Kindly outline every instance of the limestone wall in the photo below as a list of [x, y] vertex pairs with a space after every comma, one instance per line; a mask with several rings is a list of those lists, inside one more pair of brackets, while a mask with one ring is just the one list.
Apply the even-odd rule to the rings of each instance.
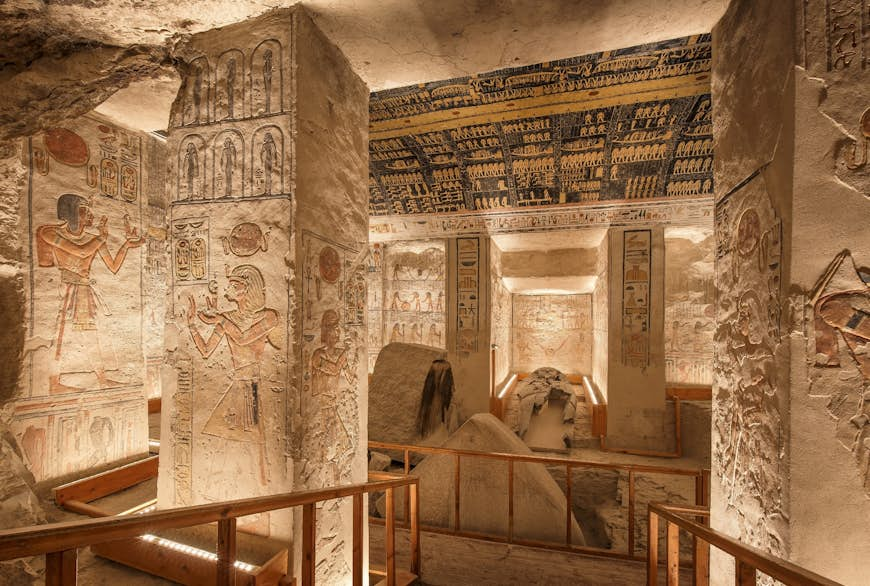
[[712, 348], [715, 325], [714, 320], [714, 241], [712, 233], [709, 229], [670, 228], [665, 230], [665, 326], [664, 331], [666, 380], [669, 384], [710, 385], [712, 381]]
[[609, 238], [605, 236], [600, 245], [596, 269], [597, 279], [592, 293], [593, 343], [592, 368], [592, 380], [606, 399], [608, 393], [609, 307], [609, 278], [608, 274], [609, 260]]
[[421, 344], [438, 348], [446, 348], [445, 292], [446, 272], [445, 241], [429, 240], [389, 243], [376, 243], [371, 246], [368, 263], [367, 282], [369, 287], [368, 316], [368, 368], [371, 373], [381, 347], [394, 342]]
[[587, 374], [591, 372], [592, 350], [592, 295], [513, 295], [513, 367], [520, 372], [531, 372], [540, 367], [552, 367], [568, 374]]
[[69, 475], [147, 452], [147, 418], [143, 391], [160, 394], [153, 368], [149, 377], [144, 349], [162, 346], [162, 337], [153, 326], [149, 309], [160, 303], [161, 287], [152, 285], [156, 274], [150, 265], [162, 256], [162, 213], [150, 211], [150, 202], [163, 200], [162, 172], [152, 161], [166, 155], [160, 142], [91, 115], [63, 123], [27, 140], [20, 152], [25, 170], [15, 231], [23, 246], [21, 282], [26, 298], [25, 309], [16, 315], [26, 329], [26, 341], [17, 366], [21, 374], [12, 402], [6, 404], [10, 429], [36, 482]]
[[492, 243], [490, 257], [491, 261], [490, 276], [491, 316], [491, 344], [495, 345], [494, 383], [498, 385], [505, 381], [512, 371], [512, 329], [513, 297], [502, 281], [501, 274], [501, 267], [502, 253], [496, 245]]

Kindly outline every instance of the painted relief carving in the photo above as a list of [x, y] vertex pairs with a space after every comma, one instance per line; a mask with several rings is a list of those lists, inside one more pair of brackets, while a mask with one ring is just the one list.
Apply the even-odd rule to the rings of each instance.
[[262, 116], [277, 113], [283, 111], [282, 95], [283, 85], [283, 48], [280, 42], [274, 39], [269, 39], [260, 43], [251, 54], [250, 63], [250, 74], [252, 82], [251, 102], [253, 116]]
[[172, 233], [172, 245], [173, 279], [176, 284], [201, 284], [208, 281], [209, 253], [209, 218], [201, 217], [199, 218], [185, 218], [172, 221], [171, 227]]
[[863, 112], [858, 125], [861, 136], [848, 146], [844, 154], [845, 163], [847, 168], [853, 171], [864, 168], [868, 162], [868, 150], [870, 150], [870, 107]]
[[140, 246], [145, 242], [126, 215], [124, 219], [124, 243], [112, 254], [107, 243], [110, 233], [107, 216], [102, 215], [94, 232], [94, 214], [89, 200], [77, 194], [67, 193], [57, 198], [56, 206], [58, 223], [44, 224], [36, 229], [36, 248], [39, 267], [58, 269], [61, 289], [53, 349], [53, 358], [49, 380], [49, 392], [62, 393], [81, 391], [81, 387], [62, 382], [62, 378], [78, 373], [95, 373], [99, 388], [112, 388], [126, 384], [109, 378], [107, 371], [113, 370], [112, 341], [106, 334], [100, 335], [98, 315], [111, 316], [111, 311], [91, 274], [92, 267], [97, 257], [112, 274], [117, 274], [123, 265], [129, 250]]
[[226, 130], [215, 135], [212, 147], [212, 157], [214, 174], [213, 191], [214, 197], [221, 197], [242, 196], [245, 185], [244, 154], [244, 139], [241, 133], [235, 130]]
[[206, 149], [204, 139], [198, 135], [188, 135], [179, 143], [178, 162], [178, 177], [176, 201], [203, 199], [206, 195], [205, 180], [207, 173], [205, 154]]
[[712, 385], [712, 372], [710, 360], [713, 350], [713, 337], [715, 329], [714, 245], [712, 235], [702, 239], [671, 238], [666, 229], [665, 264], [665, 352], [666, 382], [673, 383], [699, 385]]
[[186, 126], [191, 125], [205, 124], [209, 122], [209, 108], [211, 67], [205, 56], [194, 59], [189, 65], [189, 71], [184, 80], [184, 86], [182, 90], [184, 97], [184, 102], [182, 112], [182, 125]]
[[240, 257], [248, 257], [260, 251], [264, 252], [268, 250], [267, 238], [258, 224], [251, 222], [242, 222], [233, 227], [228, 237], [222, 237], [222, 243], [225, 255], [231, 253]]
[[217, 62], [217, 81], [215, 87], [215, 120], [230, 120], [241, 118], [244, 110], [244, 82], [246, 78], [244, 68], [246, 60], [244, 55], [239, 49], [230, 49], [221, 54]]
[[479, 336], [478, 337], [480, 289], [480, 242], [478, 238], [457, 238], [456, 242], [457, 266], [457, 319], [456, 330], [457, 334], [456, 347], [458, 352], [473, 352], [478, 350]]
[[826, 34], [827, 56], [827, 69], [838, 71], [845, 70], [855, 67], [864, 69], [867, 57], [865, 34], [866, 13], [868, 6], [865, 0], [826, 0]]
[[650, 341], [650, 298], [652, 239], [650, 230], [635, 230], [623, 232], [623, 288], [622, 311], [622, 361], [625, 366], [644, 368], [649, 365]]
[[[631, 93], [631, 83], [694, 73], [710, 72], [710, 36], [681, 40], [681, 46], [630, 48], [617, 73], [608, 69], [610, 61], [603, 55], [591, 55], [526, 67], [523, 74], [514, 69], [487, 74], [459, 83], [454, 80], [376, 92], [370, 102], [371, 135], [370, 148], [370, 213], [375, 216], [505, 209], [639, 199], [696, 198], [712, 196], [712, 127], [709, 88], [698, 86], [695, 75], [684, 82], [693, 86], [694, 96], [680, 92], [651, 101], [626, 101], [623, 96], [607, 100], [599, 108], [566, 110], [556, 95], [604, 87]], [[448, 119], [447, 111], [474, 105], [474, 122], [445, 132], [441, 127]], [[417, 134], [401, 135], [390, 123], [420, 116]], [[515, 101], [527, 97], [548, 103], [536, 105], [537, 117], [523, 118], [524, 112]], [[515, 120], [503, 118], [517, 107]], [[445, 112], [443, 120], [432, 121], [441, 110]]]
[[76, 133], [68, 129], [60, 127], [56, 127], [47, 130], [44, 135], [44, 143], [46, 149], [53, 159], [68, 166], [78, 167], [86, 165], [89, 159], [89, 150], [87, 144], [83, 138]]
[[[231, 381], [204, 425], [202, 433], [234, 441], [253, 443], [259, 446], [259, 481], [263, 485], [267, 484], [263, 424], [261, 417], [261, 391], [260, 365], [267, 345], [279, 350], [282, 342], [276, 331], [279, 321], [279, 312], [267, 306], [265, 282], [259, 268], [243, 263], [230, 271], [225, 298], [237, 307], [233, 310], [218, 312], [211, 308], [198, 311], [194, 297], [188, 295], [187, 326], [195, 346], [203, 358], [209, 358], [224, 339], [227, 343], [231, 360]], [[200, 332], [198, 321], [212, 328], [206, 339]]]
[[38, 147], [33, 147], [32, 150], [33, 161], [34, 167], [39, 174], [44, 176], [48, 174], [50, 170], [50, 162], [45, 150]]
[[283, 180], [284, 140], [283, 134], [278, 126], [270, 125], [259, 128], [254, 132], [252, 140], [253, 148], [252, 153], [253, 187], [252, 195], [263, 195], [267, 196], [284, 193]]
[[[808, 299], [808, 304], [812, 307], [814, 328], [814, 364], [816, 368], [811, 377], [811, 388], [815, 394], [823, 393], [830, 396], [827, 408], [829, 413], [836, 422], [835, 433], [841, 444], [852, 452], [866, 492], [870, 495], [870, 270], [857, 269], [849, 251], [842, 251], [832, 262], [816, 284]], [[833, 370], [837, 376], [828, 375]]]
[[[350, 478], [350, 464], [358, 447], [359, 433], [356, 401], [357, 385], [361, 370], [363, 324], [359, 323], [359, 305], [365, 306], [365, 292], [357, 290], [364, 278], [364, 259], [354, 250], [306, 231], [303, 235], [304, 273], [309, 284], [303, 287], [303, 385], [300, 410], [303, 437], [301, 454], [304, 459], [317, 463], [315, 467], [306, 466], [303, 473], [305, 486], [322, 486], [344, 482]], [[317, 287], [312, 291], [310, 285], [312, 276], [316, 276]], [[348, 289], [353, 302], [348, 304]]]
[[758, 176], [717, 207], [716, 275], [721, 292], [717, 297], [717, 328], [714, 339], [714, 387], [716, 394], [713, 419], [717, 428], [712, 456], [728, 505], [750, 513], [740, 517], [740, 535], [749, 542], [778, 554], [782, 551], [785, 522], [783, 498], [785, 442], [782, 416], [780, 409], [778, 372], [786, 372], [778, 362], [777, 352], [781, 341], [780, 284], [781, 242], [781, 225], [767, 193], [762, 176]]
[[513, 371], [530, 372], [544, 366], [556, 368], [565, 372], [578, 373], [587, 373], [591, 372], [592, 348], [592, 303], [590, 295], [516, 295], [513, 299]]
[[401, 341], [444, 347], [443, 333], [445, 324], [444, 302], [445, 284], [446, 252], [443, 241], [417, 241], [386, 244], [373, 244], [370, 251], [367, 282], [369, 294], [368, 308], [369, 324], [369, 370], [373, 369], [375, 360], [382, 347], [388, 343]]

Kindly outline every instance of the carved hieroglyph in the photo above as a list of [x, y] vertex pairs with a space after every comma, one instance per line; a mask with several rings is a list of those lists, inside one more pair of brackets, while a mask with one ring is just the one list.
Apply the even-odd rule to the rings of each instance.
[[480, 239], [476, 238], [456, 238], [457, 269], [457, 315], [456, 330], [457, 334], [456, 345], [457, 352], [474, 352], [478, 350], [479, 337], [478, 333], [480, 302]]
[[715, 381], [713, 466], [727, 503], [743, 513], [738, 518], [740, 533], [747, 541], [777, 554], [783, 551], [782, 537], [785, 533], [785, 445], [783, 415], [779, 410], [780, 372], [785, 372], [776, 355], [780, 345], [781, 261], [781, 224], [770, 202], [762, 176], [758, 176], [729, 198], [717, 204], [716, 274], [720, 292], [718, 296], [714, 370]]
[[650, 230], [631, 230], [623, 232], [622, 317], [622, 352], [621, 357], [623, 365], [639, 368], [645, 368], [650, 362], [650, 311], [652, 238]]
[[[710, 35], [702, 35], [608, 53], [595, 54], [450, 80], [375, 92], [370, 103], [370, 207], [372, 215], [414, 214], [526, 208], [608, 200], [623, 201], [710, 196], [712, 192], [712, 132], [709, 87]], [[463, 113], [461, 126], [452, 120], [460, 109]], [[666, 82], [668, 90], [653, 91]], [[527, 117], [532, 106], [536, 116]]]
[[514, 295], [513, 300], [513, 370], [519, 372], [532, 372], [541, 367], [552, 367], [566, 373], [591, 374], [592, 344], [592, 295]]

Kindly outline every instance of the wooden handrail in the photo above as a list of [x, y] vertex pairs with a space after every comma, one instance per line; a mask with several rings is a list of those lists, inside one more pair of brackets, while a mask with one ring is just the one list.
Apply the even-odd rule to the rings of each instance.
[[[628, 559], [644, 559], [635, 554], [635, 482], [637, 473], [664, 474], [693, 477], [696, 483], [695, 498], [698, 505], [706, 504], [709, 470], [643, 465], [596, 462], [548, 456], [490, 452], [429, 446], [422, 446], [374, 441], [369, 441], [369, 448], [403, 453], [405, 475], [410, 473], [410, 452], [451, 456], [454, 461], [453, 471], [454, 499], [453, 504], [454, 522], [452, 528], [440, 528], [424, 527], [425, 530], [492, 541], [535, 546], [549, 549]], [[514, 471], [516, 462], [540, 464], [550, 466], [564, 466], [566, 476], [566, 503], [570, 503], [572, 491], [571, 481], [573, 469], [591, 468], [628, 473], [628, 503], [627, 552], [623, 554], [599, 548], [572, 544], [572, 536], [574, 516], [571, 505], [566, 506], [565, 531], [565, 544], [535, 542], [515, 537], [514, 516]], [[461, 477], [461, 460], [463, 456], [507, 462], [508, 511], [507, 536], [502, 536], [469, 532], [461, 529], [460, 483]]]
[[[74, 584], [74, 577], [68, 576], [69, 564], [58, 560], [74, 559], [76, 548], [130, 538], [167, 529], [187, 527], [215, 522], [219, 522], [219, 563], [223, 570], [218, 572], [218, 585], [228, 584], [234, 573], [228, 570], [235, 554], [235, 518], [302, 505], [309, 515], [317, 502], [384, 491], [391, 495], [394, 489], [409, 486], [417, 494], [418, 479], [412, 476], [396, 475], [390, 476], [381, 472], [380, 480], [323, 489], [310, 490], [155, 511], [133, 516], [115, 516], [34, 526], [0, 531], [0, 561], [46, 554], [51, 562], [51, 579], [55, 580], [56, 572], [64, 573], [64, 579], [58, 579], [57, 584]], [[413, 506], [410, 521], [413, 532], [416, 528], [418, 506]], [[414, 551], [411, 558], [419, 569], [420, 551]], [[313, 540], [305, 554], [314, 560], [314, 545]], [[303, 585], [314, 583], [303, 576]], [[419, 549], [419, 538], [412, 545]], [[362, 536], [362, 531], [355, 531], [355, 535]], [[362, 506], [357, 511], [362, 516]], [[313, 514], [311, 523], [313, 532]], [[313, 579], [313, 573], [307, 577]]]
[[538, 463], [546, 465], [570, 465], [575, 468], [593, 468], [642, 473], [658, 473], [696, 477], [701, 473], [701, 469], [671, 467], [624, 463], [611, 463], [546, 456], [495, 452], [489, 452], [429, 446], [383, 442], [370, 440], [368, 444], [370, 449], [374, 448], [382, 450], [401, 451], [407, 450], [411, 452], [431, 454], [454, 455], [487, 458], [499, 460], [519, 462]]
[[[668, 584], [678, 584], [678, 541], [674, 536], [680, 528], [688, 532], [696, 539], [696, 551], [700, 542], [709, 552], [709, 547], [713, 546], [735, 557], [737, 584], [756, 584], [756, 572], [761, 572], [787, 585], [804, 586], [843, 586], [843, 585], [757, 548], [745, 544], [716, 530], [701, 524], [682, 515], [709, 517], [709, 509], [702, 507], [675, 506], [662, 503], [650, 503], [648, 509], [648, 518], [650, 535], [648, 539], [649, 545], [647, 580], [648, 586], [656, 586], [657, 582], [658, 539], [652, 537], [658, 535], [659, 518], [667, 520], [668, 550]], [[695, 584], [707, 584], [707, 576], [696, 570], [695, 577]], [[708, 558], [704, 557], [703, 563], [708, 563]]]

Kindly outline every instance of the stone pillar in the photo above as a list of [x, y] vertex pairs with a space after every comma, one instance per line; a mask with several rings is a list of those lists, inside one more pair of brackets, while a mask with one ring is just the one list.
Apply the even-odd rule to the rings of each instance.
[[[870, 450], [870, 406], [867, 399], [870, 380], [866, 351], [870, 336], [866, 323], [870, 300], [866, 267], [870, 261], [868, 146], [868, 44], [860, 31], [868, 10], [867, 0], [812, 0], [784, 6], [782, 2], [735, 0], [714, 31], [713, 104], [716, 171], [717, 329], [714, 360], [712, 524], [716, 528], [840, 582], [855, 585], [866, 582], [865, 560], [870, 555], [868, 457]], [[730, 559], [716, 558], [710, 575], [727, 584], [733, 571]]]
[[[177, 50], [184, 81], [173, 108], [169, 140], [172, 199], [169, 231], [172, 260], [167, 322], [167, 365], [164, 372], [163, 447], [159, 492], [159, 506], [184, 505], [366, 481], [366, 415], [364, 258], [367, 252], [367, 90], [338, 50], [327, 41], [302, 9], [278, 10], [256, 19], [198, 35]], [[351, 503], [331, 501], [318, 510], [318, 579], [333, 584], [348, 578], [351, 565]], [[241, 529], [287, 539], [301, 535], [301, 516], [272, 513], [244, 519]], [[300, 539], [295, 539], [294, 571], [298, 576]]]
[[669, 448], [664, 443], [665, 375], [663, 325], [664, 242], [662, 226], [629, 229], [613, 228], [609, 231], [609, 290], [607, 391], [608, 403], [607, 439], [609, 446], [661, 451]]
[[593, 339], [592, 380], [606, 399], [608, 395], [609, 329], [610, 304], [609, 299], [609, 237], [604, 237], [599, 245], [595, 272], [597, 277], [592, 294]]
[[490, 377], [491, 369], [489, 303], [489, 238], [482, 236], [469, 236], [448, 239], [447, 272], [447, 325], [448, 359], [452, 367], [456, 389], [456, 399], [462, 421], [473, 414], [489, 412]]

